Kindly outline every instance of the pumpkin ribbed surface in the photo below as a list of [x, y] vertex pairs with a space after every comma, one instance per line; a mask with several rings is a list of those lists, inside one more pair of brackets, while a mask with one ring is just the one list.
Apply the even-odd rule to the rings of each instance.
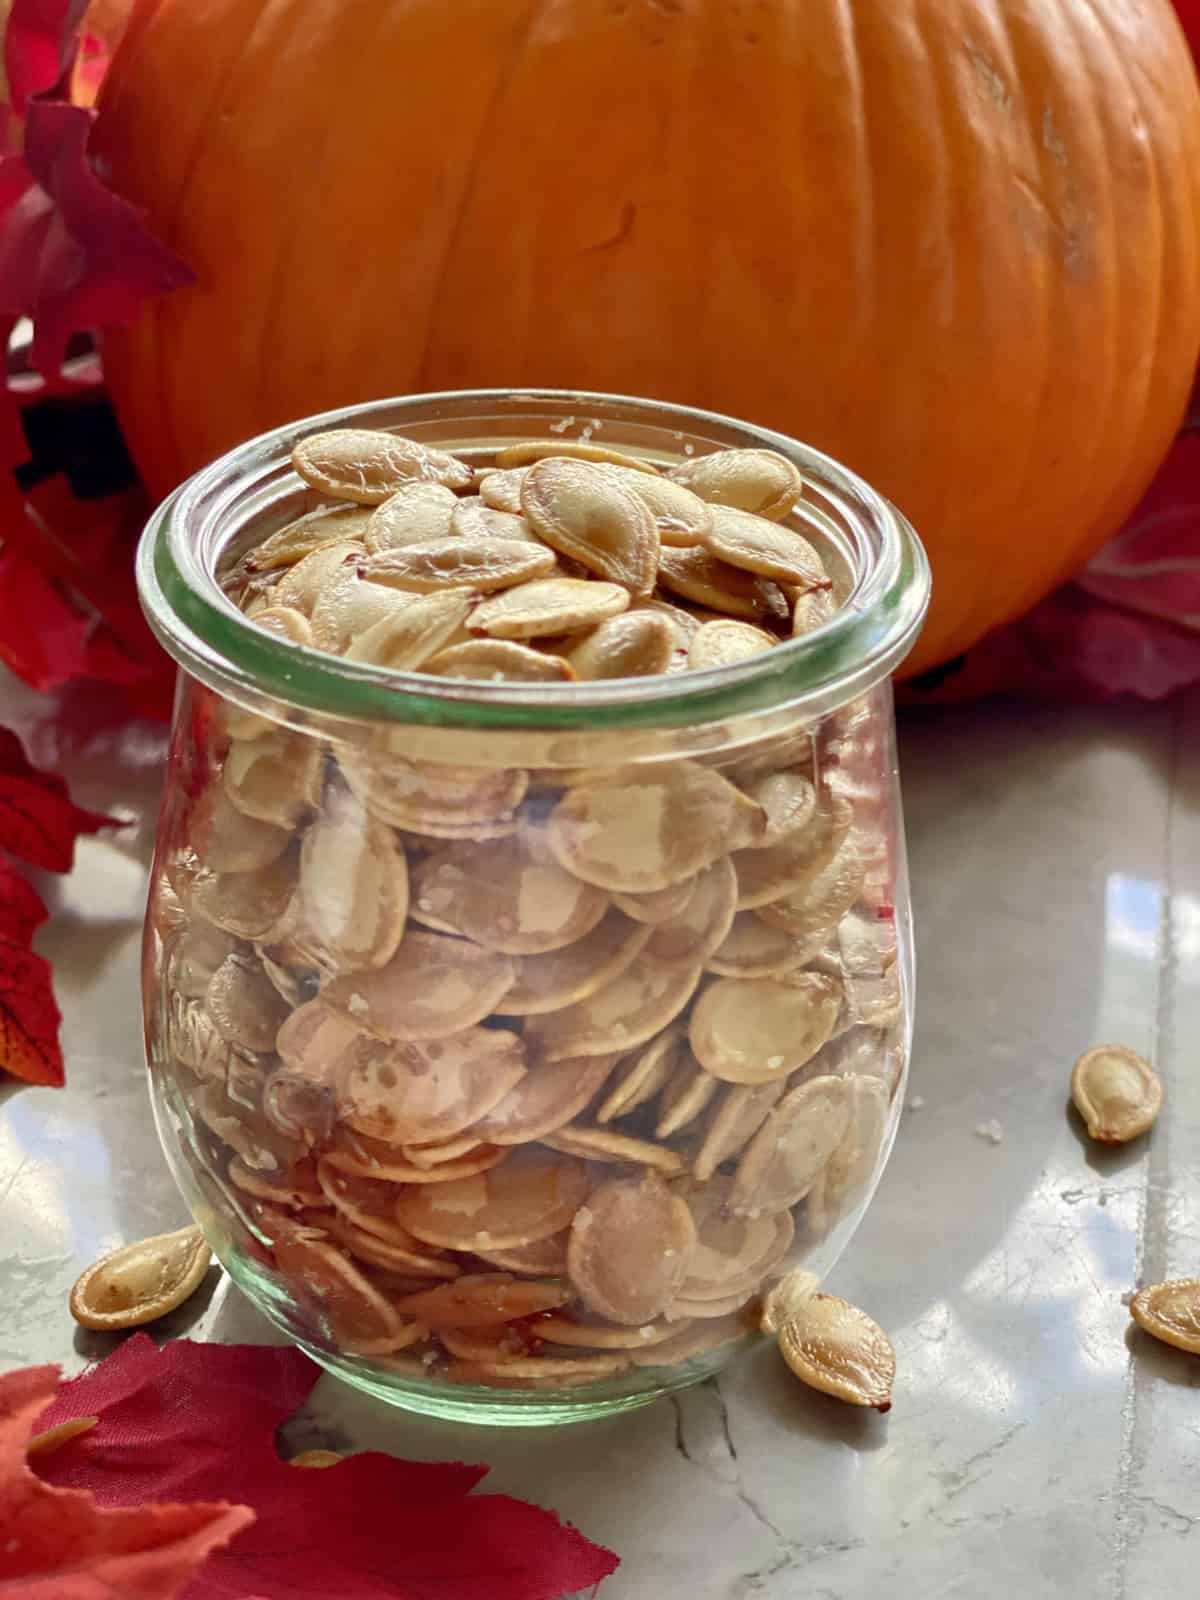
[[201, 286], [152, 303], [137, 327], [108, 339], [105, 362], [135, 456], [158, 492], [226, 447], [272, 424], [355, 400], [429, 389], [518, 384], [624, 391], [727, 411], [799, 436], [849, 463], [907, 511], [931, 549], [935, 609], [909, 671], [946, 659], [1035, 601], [1103, 544], [1143, 493], [1178, 424], [1200, 347], [1200, 93], [1168, 0], [453, 0], [142, 0], [106, 83], [94, 143], [120, 191], [149, 210], [152, 227], [199, 272]]

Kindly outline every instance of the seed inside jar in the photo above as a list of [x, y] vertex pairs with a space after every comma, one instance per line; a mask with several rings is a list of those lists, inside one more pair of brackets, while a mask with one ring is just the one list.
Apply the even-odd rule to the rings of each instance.
[[[173, 909], [162, 921], [168, 1047], [193, 1124], [200, 1187], [229, 1195], [254, 1230], [245, 1246], [330, 1347], [421, 1380], [548, 1392], [714, 1359], [757, 1327], [763, 1299], [855, 1204], [869, 1185], [890, 1129], [905, 993], [875, 909], [893, 894], [862, 760], [883, 758], [862, 707], [725, 747], [723, 737], [599, 767], [584, 735], [556, 743], [527, 771], [502, 736], [473, 737], [461, 759], [404, 719], [413, 684], [394, 679], [396, 720], [364, 728], [221, 706], [180, 847], [165, 863]], [[468, 459], [380, 432], [348, 429], [302, 440], [293, 461], [306, 493], [305, 513], [242, 555], [228, 585], [247, 619], [286, 647], [338, 656], [379, 688], [381, 671], [424, 675], [429, 699], [569, 703], [609, 688], [641, 696], [666, 674], [770, 671], [772, 650], [836, 613], [833, 561], [794, 465], [769, 451], [717, 451], [665, 471], [592, 438], [518, 441]], [[833, 1384], [848, 1360], [832, 1327], [796, 1356]], [[790, 1326], [799, 1301], [776, 1294], [771, 1322]]]

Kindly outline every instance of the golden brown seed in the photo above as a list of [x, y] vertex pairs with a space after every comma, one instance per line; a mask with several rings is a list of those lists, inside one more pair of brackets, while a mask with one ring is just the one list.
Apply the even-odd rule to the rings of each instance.
[[792, 637], [799, 637], [810, 633], [821, 627], [835, 615], [838, 608], [832, 589], [816, 589], [801, 594], [794, 599]]
[[675, 647], [675, 634], [669, 619], [648, 611], [631, 611], [603, 623], [567, 650], [566, 659], [576, 678], [583, 680], [611, 679], [657, 675], [667, 670]]
[[740, 1158], [730, 1193], [729, 1206], [734, 1215], [751, 1217], [785, 1211], [804, 1198], [844, 1138], [850, 1123], [853, 1097], [846, 1080], [827, 1076], [814, 1078], [787, 1092], [769, 1115]]
[[729, 619], [703, 624], [696, 630], [688, 649], [688, 668], [693, 671], [713, 670], [734, 664], [769, 650], [776, 642], [772, 636], [749, 624]]
[[307, 647], [313, 644], [313, 631], [309, 618], [302, 612], [292, 607], [274, 604], [257, 611], [253, 619], [256, 626], [281, 638], [290, 643]]
[[696, 1229], [686, 1202], [671, 1192], [659, 1177], [649, 1172], [637, 1178], [617, 1178], [600, 1186], [574, 1216], [568, 1248], [568, 1267], [573, 1285], [590, 1310], [624, 1326], [638, 1326], [654, 1321], [671, 1303], [687, 1275], [690, 1259], [696, 1240]]
[[474, 539], [496, 539], [540, 543], [532, 529], [519, 513], [497, 510], [489, 506], [478, 496], [457, 499], [450, 520], [450, 536]]
[[805, 591], [828, 587], [829, 579], [815, 549], [804, 537], [794, 530], [748, 512], [726, 507], [715, 507], [712, 514], [712, 526], [705, 540], [706, 547], [718, 558], [732, 566]]
[[440, 483], [451, 489], [470, 487], [473, 471], [455, 456], [382, 431], [340, 428], [303, 439], [292, 451], [292, 465], [302, 479], [322, 494], [367, 505], [380, 505], [412, 480]]
[[712, 514], [706, 503], [684, 486], [662, 476], [650, 476], [641, 472], [635, 473], [623, 467], [613, 469], [638, 497], [645, 502], [655, 519], [662, 545], [678, 547], [702, 543], [711, 526]]
[[663, 890], [692, 877], [741, 843], [758, 838], [765, 823], [762, 810], [717, 772], [692, 763], [678, 762], [666, 771], [654, 770], [635, 780], [582, 787], [567, 792], [552, 811], [546, 834], [551, 851], [569, 872], [600, 887], [634, 895]]
[[405, 856], [392, 830], [368, 816], [357, 797], [340, 786], [331, 786], [323, 812], [306, 831], [299, 856], [299, 934], [323, 967], [331, 971], [383, 967], [395, 953], [403, 932], [408, 908], [408, 876]]
[[728, 857], [723, 857], [697, 875], [693, 891], [680, 915], [655, 925], [645, 951], [651, 961], [671, 965], [697, 966], [704, 964], [725, 939], [734, 920], [737, 896], [736, 874]]
[[863, 891], [864, 865], [853, 838], [847, 838], [832, 861], [801, 888], [760, 908], [758, 914], [763, 921], [788, 933], [799, 942], [810, 943], [827, 938]]
[[198, 916], [241, 939], [268, 939], [286, 912], [295, 890], [295, 862], [289, 853], [269, 865], [253, 872], [219, 873], [205, 876], [197, 881], [190, 894], [190, 908]]
[[692, 1163], [693, 1174], [700, 1183], [709, 1181], [722, 1163], [739, 1154], [765, 1121], [771, 1110], [786, 1090], [786, 1080], [781, 1079], [764, 1085], [752, 1086], [731, 1085], [727, 1087], [707, 1120], [703, 1141]]
[[592, 1162], [625, 1165], [639, 1165], [668, 1177], [677, 1177], [685, 1171], [685, 1162], [679, 1153], [662, 1145], [606, 1129], [569, 1124], [544, 1137], [543, 1143], [549, 1148]]
[[357, 1268], [346, 1255], [316, 1231], [278, 1215], [269, 1219], [276, 1265], [301, 1303], [309, 1307], [329, 1330], [329, 1334], [349, 1354], [378, 1355], [404, 1348], [414, 1341], [414, 1326], [405, 1323], [383, 1294]]
[[688, 487], [704, 500], [714, 504], [734, 507], [775, 520], [786, 516], [803, 494], [803, 479], [798, 469], [783, 456], [769, 450], [731, 449], [718, 451], [683, 462], [670, 471], [669, 478]]
[[550, 1062], [585, 1056], [627, 1051], [652, 1038], [683, 1010], [695, 989], [701, 972], [699, 966], [663, 966], [639, 958], [610, 982], [583, 1000], [545, 1015], [528, 1018], [524, 1036], [532, 1059]]
[[570, 664], [561, 657], [544, 653], [508, 640], [483, 638], [452, 645], [422, 663], [422, 670], [430, 675], [490, 682], [521, 682], [528, 683], [573, 681], [575, 674]]
[[472, 1133], [488, 1143], [503, 1146], [522, 1144], [546, 1137], [568, 1124], [586, 1108], [609, 1074], [617, 1059], [615, 1054], [533, 1067], [493, 1109], [473, 1127]]
[[790, 934], [767, 925], [753, 912], [738, 912], [724, 940], [706, 961], [707, 970], [721, 976], [743, 978], [781, 978], [806, 963], [812, 954], [811, 947], [794, 939]]
[[479, 481], [478, 492], [481, 499], [488, 508], [514, 515], [521, 514], [521, 486], [528, 472], [528, 467], [497, 469], [485, 474]]
[[686, 1059], [678, 1068], [662, 1092], [659, 1104], [659, 1116], [655, 1129], [655, 1137], [661, 1140], [669, 1138], [687, 1126], [703, 1111], [720, 1087], [719, 1081], [693, 1062]]
[[760, 1084], [782, 1078], [806, 1064], [829, 1038], [836, 1022], [844, 991], [838, 980], [817, 973], [800, 973], [785, 980], [767, 979], [747, 980], [720, 978], [707, 985], [692, 1013], [689, 1036], [696, 1058], [715, 1076], [731, 1083]]
[[343, 1454], [330, 1450], [315, 1448], [298, 1453], [288, 1459], [288, 1465], [303, 1469], [327, 1469], [337, 1465], [346, 1458]]
[[[347, 572], [353, 573], [365, 553], [365, 545], [357, 541], [339, 541], [319, 548], [288, 569], [271, 592], [271, 606], [297, 609], [311, 619], [318, 603], [329, 590], [330, 584], [344, 579]], [[314, 632], [314, 642], [321, 643]]]
[[449, 535], [452, 515], [459, 502], [452, 490], [438, 483], [415, 481], [405, 485], [372, 512], [363, 540], [371, 556], [408, 546], [444, 539]]
[[520, 442], [503, 448], [496, 453], [495, 461], [500, 470], [524, 466], [549, 458], [570, 459], [596, 463], [610, 463], [645, 476], [656, 476], [659, 470], [652, 464], [630, 455], [582, 440], [543, 439]]
[[[467, 591], [453, 589], [447, 592], [405, 596], [403, 605], [392, 608], [347, 644], [344, 653], [347, 660], [364, 662], [398, 671], [412, 671], [424, 666], [429, 657], [439, 652], [459, 630], [471, 612], [474, 597]], [[365, 588], [389, 592], [380, 585], [364, 584]]]
[[650, 937], [651, 928], [631, 922], [616, 910], [609, 910], [593, 930], [565, 948], [524, 958], [518, 963], [518, 978], [504, 996], [500, 1008], [505, 1015], [524, 1016], [555, 1011], [587, 997], [616, 977], [630, 965]]
[[502, 1165], [486, 1173], [453, 1183], [407, 1191], [396, 1204], [399, 1223], [427, 1243], [455, 1249], [505, 1249], [532, 1244], [564, 1231], [587, 1196], [591, 1183], [585, 1164], [543, 1149], [518, 1150]]
[[622, 1065], [615, 1083], [598, 1108], [596, 1120], [602, 1124], [631, 1113], [654, 1097], [669, 1082], [686, 1052], [685, 1033], [682, 1024], [677, 1024], [664, 1031]]
[[790, 1369], [806, 1384], [846, 1402], [887, 1412], [891, 1407], [896, 1365], [895, 1353], [885, 1333], [871, 1318], [844, 1300], [817, 1292], [804, 1300], [778, 1330], [778, 1345]]
[[99, 1422], [98, 1416], [85, 1416], [62, 1422], [31, 1437], [24, 1448], [27, 1457], [46, 1455], [53, 1453], [75, 1438], [92, 1430]]
[[1157, 1118], [1163, 1101], [1162, 1083], [1148, 1063], [1133, 1051], [1124, 1047], [1107, 1045], [1092, 1048], [1078, 1059], [1071, 1074], [1071, 1092], [1074, 1103], [1085, 1123], [1090, 1137], [1102, 1143], [1119, 1144], [1129, 1142], [1149, 1130]]
[[230, 1043], [256, 1053], [270, 1052], [273, 1048], [277, 1032], [289, 1014], [287, 1006], [267, 977], [256, 957], [232, 953], [213, 974], [206, 994], [207, 1010], [218, 1032]]
[[713, 1353], [748, 1337], [753, 1329], [744, 1311], [715, 1320], [700, 1322], [689, 1326], [686, 1322], [673, 1324], [677, 1331], [671, 1340], [652, 1345], [644, 1351], [630, 1351], [634, 1366], [671, 1368]]
[[314, 552], [330, 544], [361, 541], [364, 537], [373, 513], [363, 507], [351, 506], [334, 509], [325, 507], [301, 517], [270, 536], [247, 553], [240, 565], [242, 571], [255, 574], [292, 566]]
[[705, 547], [696, 546], [684, 549], [662, 549], [659, 562], [659, 582], [662, 587], [717, 613], [757, 621], [786, 620], [787, 605], [782, 593], [773, 581], [742, 570], [721, 560]]
[[313, 643], [319, 648], [338, 655], [378, 623], [395, 616], [415, 603], [417, 596], [366, 581], [361, 572], [362, 562], [356, 562], [332, 574], [321, 595], [312, 608]]
[[224, 791], [231, 804], [246, 816], [286, 829], [294, 829], [306, 812], [319, 801], [324, 752], [318, 740], [309, 736], [281, 730], [251, 741], [237, 741], [230, 745], [221, 775]]
[[465, 589], [480, 594], [501, 590], [551, 575], [557, 565], [553, 551], [543, 546], [518, 540], [502, 541], [494, 538], [472, 539], [464, 537], [437, 542], [410, 545], [367, 558], [362, 568], [365, 578], [383, 585], [417, 593], [430, 593], [450, 589]]
[[510, 958], [464, 939], [408, 929], [392, 959], [375, 971], [346, 972], [326, 984], [321, 993], [321, 1003], [379, 1039], [395, 1041], [445, 1039], [477, 1024], [498, 1006], [516, 976], [516, 965]]
[[564, 1282], [539, 1282], [519, 1279], [504, 1273], [463, 1275], [451, 1282], [401, 1298], [395, 1302], [398, 1310], [432, 1327], [471, 1328], [494, 1326], [560, 1308], [570, 1297], [570, 1290]]
[[625, 611], [629, 604], [629, 593], [622, 587], [613, 583], [565, 578], [546, 578], [523, 584], [487, 599], [476, 608], [468, 623], [470, 631], [500, 638], [516, 639], [540, 637], [573, 632], [596, 625]]
[[1145, 1331], [1157, 1339], [1189, 1353], [1200, 1354], [1200, 1279], [1184, 1279], [1164, 1282], [1141, 1289], [1131, 1300], [1130, 1309], [1134, 1321]]
[[833, 862], [848, 835], [854, 814], [851, 805], [839, 796], [824, 795], [818, 798], [811, 821], [773, 845], [764, 845], [769, 825], [764, 814], [764, 826], [753, 847], [737, 851], [733, 858], [739, 884], [739, 910], [757, 909], [800, 892]]
[[192, 812], [190, 842], [202, 866], [214, 872], [252, 871], [269, 865], [280, 857], [291, 843], [291, 830], [246, 815], [234, 806], [222, 786], [213, 783], [200, 796]]
[[659, 538], [654, 518], [645, 503], [618, 479], [585, 462], [559, 458], [542, 460], [531, 468], [521, 486], [521, 510], [534, 530], [545, 543], [633, 595], [647, 595], [654, 589], [659, 553]]
[[79, 1324], [96, 1330], [113, 1331], [141, 1326], [174, 1311], [200, 1287], [211, 1260], [211, 1252], [199, 1228], [192, 1226], [123, 1247], [87, 1269], [76, 1282], [70, 1294], [70, 1313]]
[[811, 1296], [817, 1291], [820, 1281], [815, 1274], [803, 1269], [794, 1269], [783, 1276], [765, 1296], [760, 1315], [760, 1326], [764, 1333], [776, 1335], [786, 1320], [798, 1314]]

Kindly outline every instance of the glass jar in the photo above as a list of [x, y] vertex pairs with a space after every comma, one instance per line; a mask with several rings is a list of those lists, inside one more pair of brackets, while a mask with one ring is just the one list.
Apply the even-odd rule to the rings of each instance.
[[[229, 1275], [289, 1337], [330, 1370], [372, 1394], [417, 1411], [497, 1423], [557, 1423], [629, 1408], [708, 1376], [756, 1335], [758, 1300], [787, 1271], [816, 1285], [848, 1243], [882, 1171], [900, 1114], [912, 1026], [913, 957], [889, 675], [913, 644], [929, 599], [928, 565], [910, 525], [864, 482], [820, 453], [764, 429], [692, 410], [593, 394], [497, 391], [424, 396], [351, 408], [259, 437], [206, 468], [157, 511], [139, 550], [139, 584], [150, 624], [181, 670], [147, 922], [143, 995], [152, 1092], [164, 1148], [183, 1192]], [[421, 676], [341, 659], [256, 628], [223, 592], [222, 580], [246, 551], [311, 507], [311, 494], [289, 466], [292, 445], [315, 432], [345, 426], [384, 429], [485, 464], [501, 446], [537, 436], [590, 441], [666, 466], [719, 447], [771, 448], [798, 465], [807, 488], [791, 519], [822, 554], [840, 605], [831, 620], [773, 650], [711, 671], [588, 683], [514, 684]]]

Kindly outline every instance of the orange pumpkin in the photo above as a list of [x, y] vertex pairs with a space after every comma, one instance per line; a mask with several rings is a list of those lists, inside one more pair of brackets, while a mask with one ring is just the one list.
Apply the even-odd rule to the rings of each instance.
[[138, 326], [107, 341], [108, 372], [138, 463], [159, 492], [227, 446], [272, 424], [344, 402], [424, 389], [519, 384], [624, 390], [736, 413], [805, 438], [854, 466], [910, 514], [932, 552], [937, 597], [911, 671], [945, 660], [1033, 603], [1104, 543], [1145, 489], [1178, 424], [1200, 346], [1200, 92], [1168, 0], [509, 0], [141, 0], [103, 91], [95, 145], [121, 191], [148, 209], [153, 227], [198, 270], [201, 286], [153, 303]]

